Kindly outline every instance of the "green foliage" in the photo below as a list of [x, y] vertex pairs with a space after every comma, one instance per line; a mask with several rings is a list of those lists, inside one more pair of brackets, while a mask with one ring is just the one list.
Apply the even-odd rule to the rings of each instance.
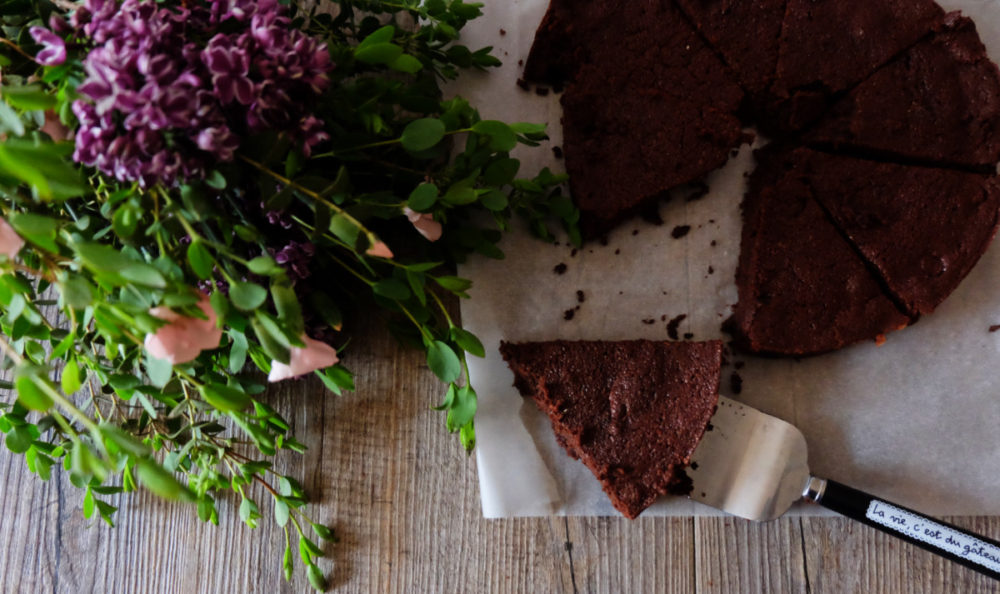
[[[328, 586], [317, 563], [327, 552], [302, 530], [305, 521], [320, 541], [335, 541], [332, 531], [306, 515], [306, 494], [293, 478], [274, 472], [268, 459], [281, 450], [304, 451], [284, 417], [267, 405], [259, 375], [291, 359], [308, 329], [344, 348], [358, 307], [382, 307], [399, 339], [424, 350], [429, 369], [445, 384], [445, 424], [468, 450], [475, 444], [476, 393], [468, 381], [467, 356], [485, 356], [483, 343], [452, 320], [447, 303], [467, 297], [471, 282], [455, 276], [455, 265], [473, 254], [502, 259], [497, 243], [517, 216], [539, 237], [552, 238], [549, 222], [557, 220], [576, 243], [578, 212], [559, 190], [566, 178], [546, 170], [531, 178], [519, 178], [521, 163], [510, 154], [518, 145], [535, 146], [545, 138], [545, 125], [486, 120], [462, 97], [444, 98], [441, 84], [468, 68], [484, 70], [500, 64], [487, 47], [473, 50], [459, 43], [459, 30], [481, 14], [481, 5], [455, 0], [339, 0], [336, 15], [291, 3], [292, 24], [325, 41], [335, 64], [329, 88], [315, 108], [331, 139], [307, 156], [288, 131], [269, 131], [243, 138], [235, 160], [174, 188], [122, 183], [72, 163], [72, 142], [57, 141], [41, 129], [48, 119], [76, 126], [72, 110], [88, 43], [74, 37], [64, 66], [42, 68], [25, 54], [37, 50], [26, 30], [67, 5], [18, 1], [0, 5], [3, 92], [0, 96], [0, 214], [27, 243], [16, 259], [0, 258], [0, 347], [10, 368], [9, 398], [0, 403], [0, 431], [6, 449], [24, 456], [28, 469], [45, 481], [62, 468], [83, 492], [83, 514], [112, 524], [118, 498], [141, 487], [167, 498], [191, 502], [201, 520], [218, 524], [217, 502], [239, 499], [238, 517], [252, 528], [270, 516], [285, 531], [286, 549], [280, 564], [288, 580], [298, 562], [316, 589]], [[206, 295], [223, 337], [192, 360], [172, 364], [145, 351], [144, 340], [168, 321], [161, 312], [203, 321], [202, 294]], [[338, 364], [314, 373], [333, 394], [356, 388], [350, 370]], [[439, 242], [424, 240], [403, 214], [406, 208], [432, 216], [444, 229]], [[313, 249], [307, 276], [279, 253], [292, 243]], [[394, 257], [371, 257], [368, 250], [384, 242]]]

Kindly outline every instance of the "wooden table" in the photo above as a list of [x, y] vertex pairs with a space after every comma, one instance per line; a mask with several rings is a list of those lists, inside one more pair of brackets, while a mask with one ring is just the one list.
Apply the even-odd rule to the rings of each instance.
[[[317, 502], [312, 514], [337, 528], [341, 542], [332, 546], [334, 565], [322, 564], [337, 592], [522, 592], [535, 593], [590, 592], [720, 592], [724, 593], [837, 592], [1000, 592], [1000, 583], [848, 520], [796, 518], [760, 524], [729, 518], [651, 518], [629, 521], [619, 518], [554, 518], [483, 520], [480, 511], [475, 459], [462, 453], [456, 437], [446, 434], [440, 413], [429, 409], [438, 401], [440, 388], [417, 354], [397, 346], [384, 332], [376, 331], [368, 339], [354, 341], [348, 363], [357, 374], [358, 392], [338, 398], [324, 392], [318, 382], [302, 381], [282, 384], [267, 398], [292, 421], [297, 437], [311, 448], [305, 456], [282, 455], [283, 470], [299, 476]], [[308, 592], [304, 571], [298, 569], [290, 586], [281, 578], [280, 559], [284, 544], [279, 530], [269, 519], [253, 532], [239, 521], [232, 499], [220, 506], [220, 528], [198, 522], [193, 507], [165, 503], [145, 493], [119, 498], [118, 528], [82, 519], [82, 494], [71, 486], [64, 472], [44, 484], [25, 470], [23, 458], [3, 450], [0, 454], [0, 543], [0, 592], [178, 592]], [[956, 524], [1000, 538], [1000, 518], [950, 518]]]

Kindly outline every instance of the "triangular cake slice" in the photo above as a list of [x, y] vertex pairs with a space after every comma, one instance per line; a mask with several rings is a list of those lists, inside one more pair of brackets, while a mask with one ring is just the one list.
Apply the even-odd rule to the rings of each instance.
[[635, 518], [662, 494], [688, 494], [691, 484], [684, 471], [704, 433], [717, 404], [721, 361], [721, 342], [665, 342], [639, 340], [627, 341], [501, 343], [500, 350], [515, 376], [515, 385], [523, 396], [530, 397], [549, 416], [558, 440], [571, 456], [582, 461], [600, 481], [614, 506], [628, 518]]
[[913, 47], [860, 84], [838, 102], [805, 138], [811, 144], [907, 161], [956, 166], [991, 172], [1000, 160], [1000, 71], [989, 58], [972, 21], [952, 12], [940, 31]]
[[668, 196], [672, 188], [703, 179], [705, 175], [726, 162], [732, 149], [742, 142], [741, 124], [734, 115], [685, 100], [672, 98], [655, 88], [637, 86], [630, 80], [611, 93], [599, 89], [604, 82], [601, 74], [587, 67], [580, 72], [580, 78], [569, 85], [561, 100], [563, 108], [563, 148], [571, 195], [581, 214], [580, 227], [585, 238], [600, 237], [620, 221], [648, 208], [655, 208], [658, 201]]
[[848, 89], [869, 76], [879, 67], [916, 43], [940, 24], [944, 14], [942, 9], [932, 0], [787, 0], [773, 90], [774, 101], [763, 123], [768, 127], [788, 131], [800, 130], [820, 116], [826, 108], [830, 97]]
[[[741, 348], [750, 352], [783, 355], [809, 355], [832, 351], [863, 340], [879, 340], [887, 333], [906, 326], [911, 322], [884, 292], [879, 282], [855, 250], [840, 233], [814, 198], [811, 187], [803, 179], [801, 152], [776, 150], [763, 152], [762, 164], [751, 177], [750, 191], [745, 199], [743, 239], [737, 272], [738, 302], [728, 326]], [[763, 183], [753, 178], [758, 176], [779, 177], [783, 170], [785, 175], [774, 181], [770, 178]]]
[[775, 73], [786, 0], [677, 0], [678, 4], [706, 39], [719, 53], [736, 74], [741, 84], [753, 103], [757, 100], [770, 88]]
[[984, 253], [996, 233], [1000, 211], [1000, 182], [995, 176], [938, 168], [900, 165], [826, 154], [802, 149], [801, 154], [812, 194], [828, 212], [834, 223], [878, 273], [892, 295], [913, 316], [930, 313], [954, 291]]

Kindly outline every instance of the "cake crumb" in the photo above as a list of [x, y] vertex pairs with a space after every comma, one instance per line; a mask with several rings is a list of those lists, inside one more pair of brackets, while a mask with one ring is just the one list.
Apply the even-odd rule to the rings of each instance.
[[553, 154], [556, 159], [562, 159], [564, 155], [563, 156], [563, 151], [561, 147], [559, 146], [553, 146], [552, 149]]
[[689, 233], [691, 229], [691, 225], [680, 225], [673, 228], [671, 235], [674, 239], [679, 239], [685, 236]]
[[710, 242], [710, 246], [713, 247], [717, 246], [717, 241], [715, 240], [713, 240]]
[[584, 291], [580, 290], [576, 290], [576, 298], [579, 304], [585, 302], [585, 295]]
[[678, 330], [680, 323], [688, 316], [685, 314], [680, 314], [669, 321], [667, 325], [667, 329], [668, 337], [674, 340], [678, 340]]
[[536, 87], [535, 92], [535, 94], [539, 96], [543, 96], [543, 97], [548, 95], [550, 91], [550, 89], [546, 87]]
[[697, 462], [693, 462], [690, 464], [690, 468], [693, 470], [697, 470], [699, 466]]
[[525, 91], [530, 91], [530, 85], [527, 81], [522, 78], [518, 78], [520, 79], [517, 79], [516, 83], [518, 87]]
[[574, 248], [571, 250], [570, 257], [574, 257], [577, 255], [578, 251], [578, 249], [576, 248]]
[[637, 229], [633, 229], [632, 234], [632, 236], [635, 236], [639, 234], [639, 230]]
[[655, 319], [651, 318], [647, 318], [642, 320], [642, 323], [648, 325], [652, 325], [654, 322], [655, 324]]
[[565, 263], [559, 263], [553, 268], [553, 272], [558, 275], [562, 275], [566, 272], [568, 267]]
[[499, 33], [501, 36], [506, 35], [506, 30], [502, 28], [500, 28], [499, 31]]
[[564, 310], [563, 317], [564, 321], [569, 321], [573, 319], [575, 315], [575, 309], [570, 309]]
[[708, 185], [702, 182], [695, 185], [693, 191], [686, 197], [686, 201], [689, 202], [695, 201], [707, 195], [710, 189]]
[[667, 319], [667, 318], [666, 314], [662, 314], [664, 315], [661, 315], [660, 321], [666, 321]]
[[709, 275], [714, 274], [714, 267], [710, 265], [708, 268], [708, 273]]
[[608, 246], [609, 242], [608, 238], [606, 235], [599, 238], [599, 244], [604, 247]]
[[730, 377], [730, 387], [733, 394], [736, 395], [740, 394], [742, 392], [743, 380], [739, 373], [734, 371]]
[[694, 338], [694, 334], [689, 332], [682, 335], [685, 340], [690, 340]]
[[1000, 330], [1000, 324], [996, 324], [998, 325], [993, 325], [989, 326], [989, 332], [995, 332], [998, 330]]
[[614, 252], [614, 255], [619, 255], [621, 252], [622, 251], [618, 248], [616, 248]]
[[523, 59], [519, 59], [517, 64], [519, 65], [517, 66], [522, 66], [524, 65], [524, 61]]

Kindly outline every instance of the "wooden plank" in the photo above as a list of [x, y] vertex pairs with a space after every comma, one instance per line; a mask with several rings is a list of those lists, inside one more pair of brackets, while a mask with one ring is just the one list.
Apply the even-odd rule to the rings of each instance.
[[730, 517], [702, 517], [695, 520], [696, 592], [710, 593], [757, 592], [772, 594], [809, 591], [803, 560], [803, 547], [800, 521], [796, 518], [783, 518], [770, 522], [761, 523]]
[[[810, 587], [813, 593], [834, 592], [902, 593], [909, 594], [941, 592], [1000, 592], [1000, 584], [990, 578], [860, 523], [840, 518], [803, 518], [802, 523]], [[994, 538], [1000, 537], [1000, 517], [986, 518], [947, 518], [954, 524]]]

